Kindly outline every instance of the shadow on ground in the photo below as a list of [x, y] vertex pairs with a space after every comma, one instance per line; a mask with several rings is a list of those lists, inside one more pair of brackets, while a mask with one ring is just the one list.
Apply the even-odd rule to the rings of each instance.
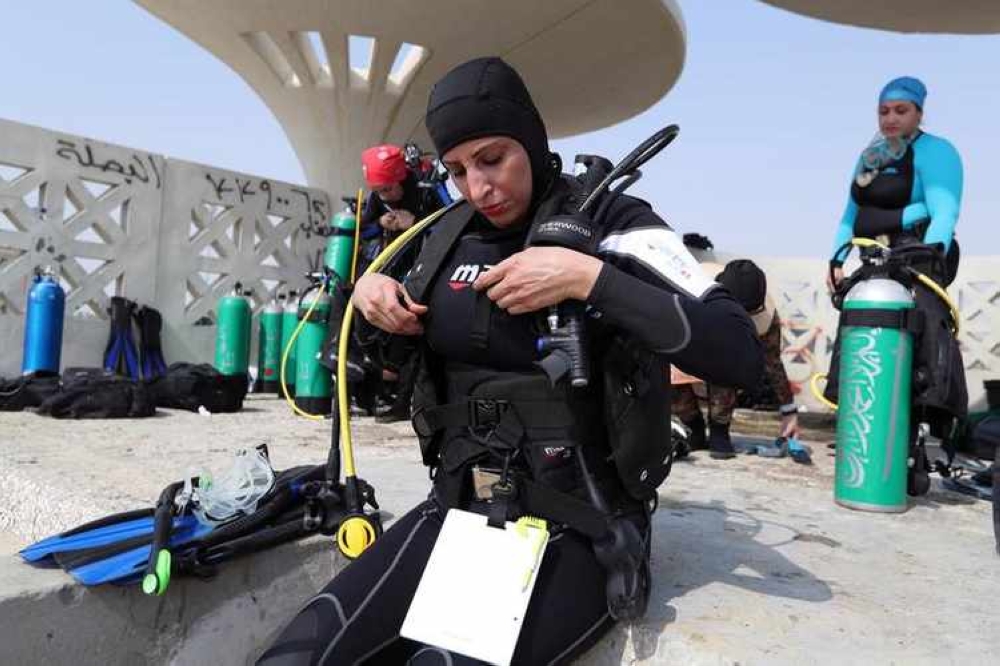
[[[672, 602], [704, 586], [720, 584], [762, 595], [820, 604], [831, 601], [834, 596], [829, 585], [784, 555], [779, 549], [796, 541], [805, 541], [831, 548], [841, 547], [834, 539], [807, 533], [777, 522], [759, 517], [750, 511], [729, 508], [722, 500], [708, 503], [662, 499], [654, 518], [652, 572], [654, 583], [648, 612], [642, 622], [618, 628], [601, 643], [605, 646], [600, 655], [592, 652], [585, 664], [626, 663], [648, 659], [655, 656], [668, 626], [678, 620], [677, 609]], [[624, 658], [630, 643], [632, 654]]]

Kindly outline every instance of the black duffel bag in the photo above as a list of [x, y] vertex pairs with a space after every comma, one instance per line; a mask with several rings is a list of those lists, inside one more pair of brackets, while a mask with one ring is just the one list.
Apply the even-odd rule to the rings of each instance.
[[127, 377], [122, 377], [101, 368], [75, 368], [64, 371], [59, 391], [46, 398], [38, 408], [38, 413], [58, 418], [138, 418], [154, 416], [155, 407], [145, 384]]
[[224, 375], [209, 364], [174, 363], [170, 365], [165, 375], [149, 381], [148, 386], [153, 402], [157, 407], [181, 409], [197, 412], [201, 406], [211, 413], [228, 413], [242, 410], [249, 383], [247, 375]]
[[58, 391], [60, 386], [60, 379], [57, 373], [34, 373], [9, 380], [0, 377], [0, 411], [21, 411], [27, 408], [35, 408], [41, 405], [44, 400]]

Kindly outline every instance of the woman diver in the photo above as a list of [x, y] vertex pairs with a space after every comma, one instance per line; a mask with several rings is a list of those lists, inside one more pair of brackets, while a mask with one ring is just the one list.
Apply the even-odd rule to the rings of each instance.
[[[551, 535], [512, 658], [515, 664], [566, 663], [596, 642], [617, 620], [641, 617], [648, 599], [651, 505], [671, 463], [668, 362], [715, 383], [749, 387], [761, 380], [763, 353], [750, 317], [728, 292], [706, 278], [672, 230], [641, 200], [611, 192], [595, 217], [590, 249], [534, 242], [547, 231], [586, 231], [590, 222], [578, 216], [577, 179], [562, 175], [559, 157], [550, 152], [544, 124], [520, 75], [500, 58], [479, 58], [451, 69], [431, 90], [425, 122], [436, 149], [463, 199], [438, 221], [404, 283], [382, 274], [368, 274], [358, 281], [351, 300], [368, 322], [394, 335], [419, 336], [422, 356], [412, 419], [434, 482], [429, 498], [401, 518], [305, 606], [261, 657], [261, 664], [472, 664], [477, 660], [399, 636], [400, 630], [449, 508], [489, 515], [490, 525], [530, 514], [547, 520]], [[539, 343], [550, 306], [586, 303], [583, 330], [591, 381], [584, 387], [549, 377]]]
[[[848, 203], [836, 232], [827, 283], [831, 290], [843, 290], [843, 262], [852, 238], [876, 239], [896, 251], [897, 256], [944, 288], [954, 280], [959, 264], [959, 248], [955, 237], [963, 186], [963, 167], [958, 151], [945, 139], [921, 130], [927, 89], [921, 81], [912, 77], [899, 77], [888, 82], [880, 92], [877, 106], [879, 134], [863, 151], [853, 172]], [[937, 435], [946, 436], [952, 418], [966, 414], [968, 398], [961, 354], [953, 334], [949, 306], [922, 283], [913, 285], [917, 308], [925, 314], [924, 323], [915, 347], [913, 397], [919, 421], [926, 421]], [[839, 343], [831, 361], [825, 397], [836, 403], [838, 391]], [[909, 253], [921, 244], [931, 247]]]

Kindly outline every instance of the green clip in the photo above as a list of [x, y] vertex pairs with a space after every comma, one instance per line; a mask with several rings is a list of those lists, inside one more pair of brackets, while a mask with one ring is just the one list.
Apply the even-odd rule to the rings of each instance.
[[170, 582], [171, 568], [171, 555], [169, 551], [165, 549], [158, 553], [154, 572], [148, 574], [143, 578], [142, 588], [145, 594], [150, 595], [161, 596], [166, 590]]

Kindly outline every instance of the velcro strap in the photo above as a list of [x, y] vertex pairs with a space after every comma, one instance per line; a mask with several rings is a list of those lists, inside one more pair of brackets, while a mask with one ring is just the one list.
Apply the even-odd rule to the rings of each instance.
[[899, 310], [877, 309], [848, 309], [844, 308], [841, 317], [841, 326], [890, 328], [904, 330], [914, 334], [922, 333], [923, 327], [923, 313], [913, 307]]
[[523, 512], [563, 524], [593, 540], [603, 539], [608, 533], [608, 516], [589, 503], [574, 496], [554, 489], [526, 478], [519, 478], [517, 482], [519, 506]]
[[489, 333], [491, 325], [493, 302], [484, 292], [479, 292], [476, 296], [475, 308], [469, 336], [472, 343], [475, 348], [482, 351], [488, 349]]

